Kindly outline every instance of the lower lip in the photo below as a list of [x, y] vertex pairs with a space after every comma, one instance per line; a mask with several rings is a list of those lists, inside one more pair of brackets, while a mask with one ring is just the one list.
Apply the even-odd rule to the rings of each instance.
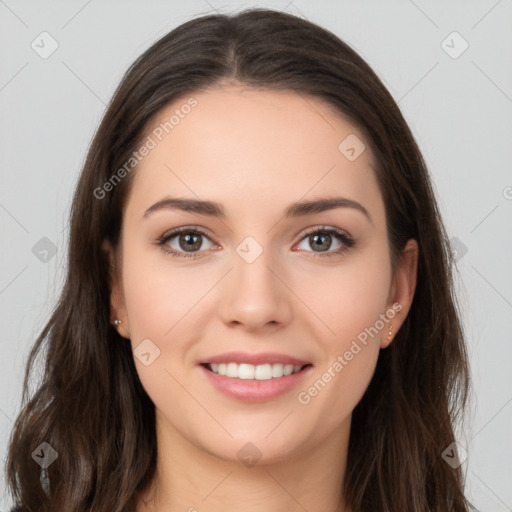
[[276, 398], [291, 390], [309, 374], [313, 367], [309, 366], [294, 374], [267, 380], [256, 380], [242, 379], [224, 376], [213, 372], [203, 366], [199, 366], [216, 389], [233, 398], [247, 402], [265, 402]]

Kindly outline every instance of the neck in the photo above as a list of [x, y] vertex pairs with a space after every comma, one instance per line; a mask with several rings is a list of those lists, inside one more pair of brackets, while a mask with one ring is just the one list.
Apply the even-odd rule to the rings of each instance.
[[298, 449], [288, 459], [264, 463], [265, 458], [253, 465], [244, 465], [240, 460], [222, 459], [194, 445], [187, 440], [157, 413], [158, 460], [156, 474], [148, 489], [139, 500], [137, 512], [201, 512], [205, 510], [212, 512], [223, 512], [228, 508], [235, 508], [240, 512], [300, 512], [315, 510], [327, 512], [351, 512], [343, 505], [342, 484], [345, 471], [350, 425], [350, 416], [340, 430], [310, 449]]

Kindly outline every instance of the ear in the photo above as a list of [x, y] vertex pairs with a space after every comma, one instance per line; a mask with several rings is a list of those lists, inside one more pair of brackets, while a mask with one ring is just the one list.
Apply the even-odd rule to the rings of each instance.
[[402, 252], [398, 258], [388, 300], [388, 308], [393, 309], [396, 313], [395, 317], [390, 321], [385, 334], [381, 340], [381, 348], [385, 348], [391, 344], [393, 338], [396, 334], [405, 320], [410, 309], [414, 296], [417, 280], [417, 273], [419, 250], [416, 240], [410, 239], [407, 243]]
[[114, 325], [114, 327], [122, 337], [129, 339], [130, 335], [128, 320], [122, 287], [121, 278], [121, 274], [114, 249], [109, 240], [103, 240], [102, 249], [109, 264], [109, 278], [110, 300], [110, 307], [111, 321], [118, 320], [122, 322], [118, 325]]

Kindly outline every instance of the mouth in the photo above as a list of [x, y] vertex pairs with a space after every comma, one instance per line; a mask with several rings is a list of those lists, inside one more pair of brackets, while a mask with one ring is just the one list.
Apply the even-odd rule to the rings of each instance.
[[266, 363], [255, 365], [244, 363], [227, 362], [225, 363], [203, 363], [199, 365], [208, 382], [218, 391], [229, 398], [244, 402], [269, 402], [287, 394], [308, 376], [313, 371], [313, 365], [309, 363], [302, 365], [298, 365], [275, 363]]
[[245, 363], [227, 362], [225, 363], [203, 363], [201, 365], [211, 372], [221, 376], [243, 380], [253, 380], [264, 381], [281, 378], [287, 376], [296, 374], [313, 365], [310, 364], [298, 365], [275, 363], [273, 364], [267, 363], [256, 365]]

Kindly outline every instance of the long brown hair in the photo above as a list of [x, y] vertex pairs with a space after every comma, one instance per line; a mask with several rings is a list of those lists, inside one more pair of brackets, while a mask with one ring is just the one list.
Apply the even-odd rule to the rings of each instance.
[[[468, 360], [452, 284], [452, 256], [423, 157], [395, 101], [366, 62], [344, 42], [327, 30], [295, 16], [270, 10], [250, 9], [235, 15], [207, 15], [188, 21], [161, 38], [132, 64], [116, 91], [93, 140], [75, 191], [71, 215], [67, 276], [59, 302], [31, 350], [24, 377], [23, 406], [12, 431], [6, 466], [7, 481], [18, 511], [134, 512], [138, 494], [148, 487], [156, 467], [155, 408], [138, 379], [131, 350], [110, 323], [109, 265], [101, 246], [105, 239], [117, 247], [125, 199], [136, 168], [106, 190], [104, 186], [128, 160], [139, 146], [154, 115], [177, 98], [229, 81], [249, 86], [292, 91], [323, 100], [362, 130], [378, 162], [377, 177], [385, 204], [391, 254], [395, 261], [409, 238], [417, 239], [419, 247], [418, 282], [411, 310], [391, 346], [380, 352], [375, 374], [367, 390], [353, 412], [344, 489], [346, 501], [354, 512], [467, 512], [473, 508], [464, 496], [464, 478], [460, 467], [452, 468], [441, 455], [455, 439], [454, 430], [467, 404], [469, 385]], [[31, 454], [45, 442], [59, 455], [49, 467], [42, 469]], [[35, 392], [29, 397], [29, 378], [38, 355], [44, 356], [44, 370]]]

